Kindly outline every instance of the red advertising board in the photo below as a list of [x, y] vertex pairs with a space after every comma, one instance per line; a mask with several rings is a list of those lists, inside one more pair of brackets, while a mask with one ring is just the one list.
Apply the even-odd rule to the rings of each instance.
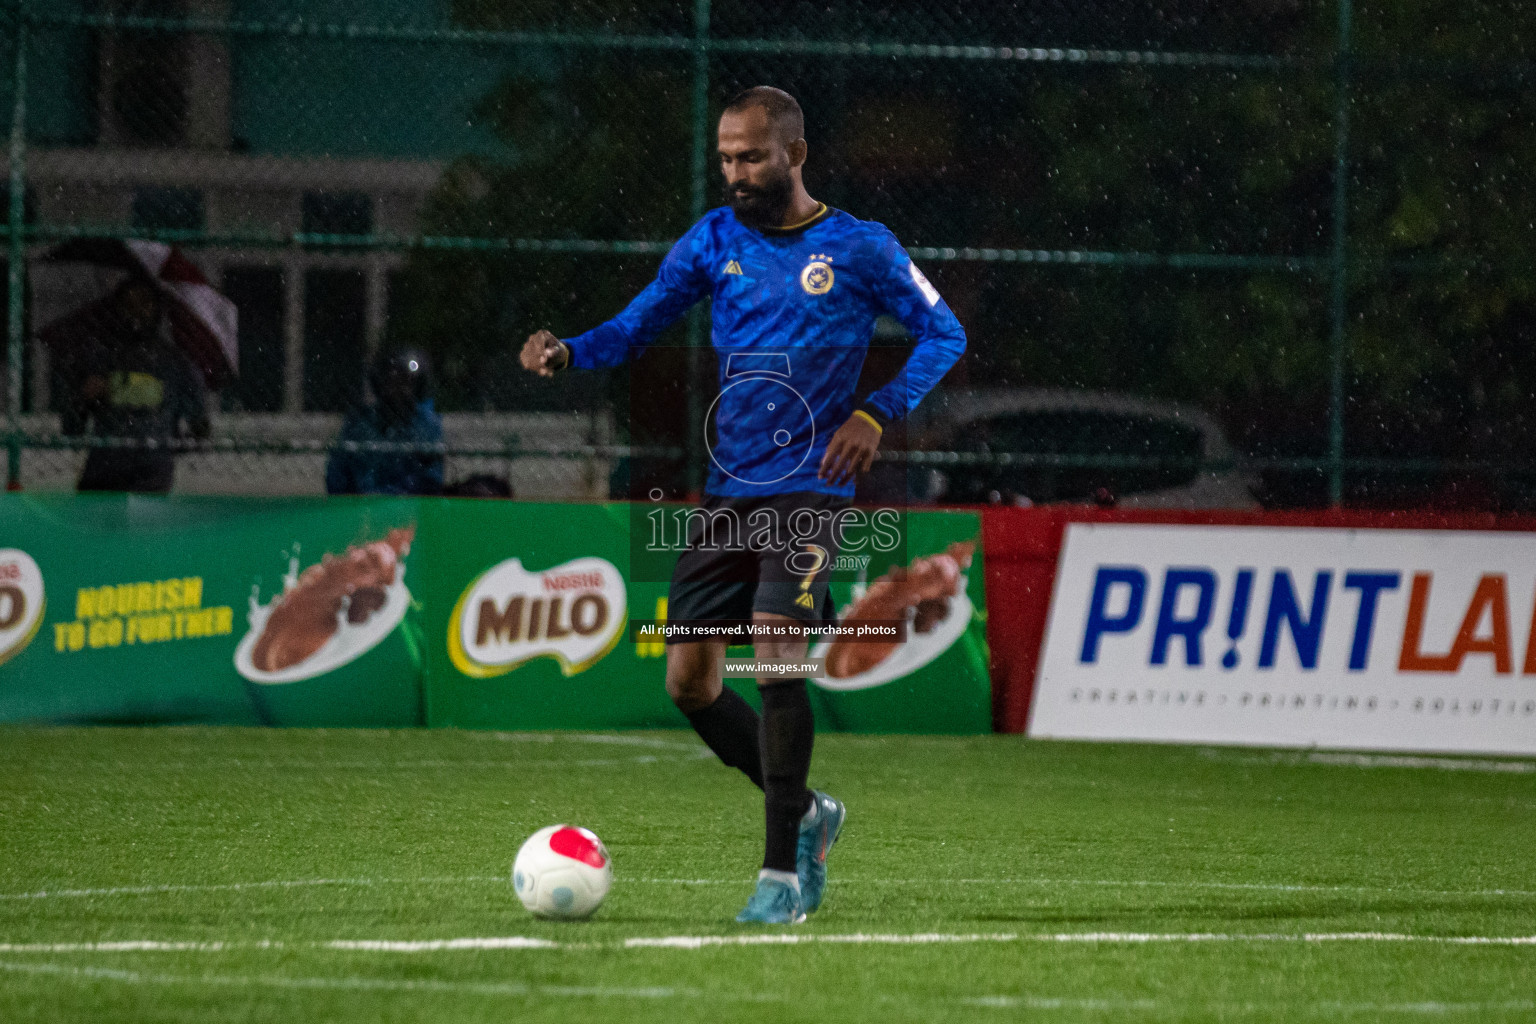
[[1080, 506], [1051, 506], [1030, 508], [990, 507], [981, 509], [986, 567], [988, 630], [993, 686], [993, 722], [998, 732], [1024, 733], [1044, 642], [1057, 568], [1068, 524], [1142, 524], [1300, 528], [1536, 532], [1536, 518], [1487, 514], [1329, 510], [1285, 512], [1130, 510], [1105, 510]]

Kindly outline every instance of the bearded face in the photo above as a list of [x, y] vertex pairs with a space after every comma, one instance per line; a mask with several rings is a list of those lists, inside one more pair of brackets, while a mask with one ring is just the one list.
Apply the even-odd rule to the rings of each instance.
[[764, 168], [755, 184], [746, 181], [726, 182], [724, 189], [724, 199], [734, 212], [738, 220], [751, 227], [775, 227], [781, 224], [793, 198], [794, 185], [787, 168]]

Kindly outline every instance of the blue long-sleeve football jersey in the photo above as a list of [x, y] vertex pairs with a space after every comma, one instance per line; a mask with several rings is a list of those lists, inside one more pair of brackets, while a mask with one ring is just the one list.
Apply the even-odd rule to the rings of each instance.
[[[816, 478], [830, 435], [860, 408], [883, 426], [908, 414], [963, 353], [967, 339], [956, 317], [887, 228], [825, 207], [806, 223], [790, 228], [762, 230], [743, 226], [728, 206], [707, 213], [669, 250], [656, 279], [613, 320], [567, 341], [574, 368], [617, 366], [705, 296], [712, 297], [712, 341], [720, 363], [720, 393], [708, 412], [705, 429], [710, 460], [706, 492], [731, 497], [811, 491], [851, 497], [854, 484], [835, 486]], [[915, 348], [898, 376], [860, 402], [854, 393], [879, 314], [894, 315], [915, 338]]]

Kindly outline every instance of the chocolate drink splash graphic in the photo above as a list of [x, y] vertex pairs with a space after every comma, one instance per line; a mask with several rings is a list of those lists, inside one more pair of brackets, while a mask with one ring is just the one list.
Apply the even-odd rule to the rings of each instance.
[[325, 554], [321, 562], [306, 569], [293, 586], [276, 599], [250, 657], [255, 668], [264, 672], [277, 672], [305, 661], [322, 648], [338, 631], [340, 615], [344, 608], [349, 625], [362, 625], [386, 604], [386, 589], [397, 581], [401, 560], [408, 555], [415, 530], [414, 525], [390, 530], [382, 540], [349, 547], [341, 557]]
[[[912, 613], [910, 632], [926, 635], [948, 614], [950, 599], [956, 596], [963, 583], [962, 571], [970, 566], [975, 547], [974, 542], [956, 542], [949, 544], [945, 552], [916, 559], [908, 566], [894, 566], [872, 583], [866, 592], [846, 613], [844, 620], [900, 620]], [[844, 679], [872, 670], [893, 653], [900, 642], [877, 643], [837, 640], [829, 646], [825, 659], [826, 674], [831, 678]]]

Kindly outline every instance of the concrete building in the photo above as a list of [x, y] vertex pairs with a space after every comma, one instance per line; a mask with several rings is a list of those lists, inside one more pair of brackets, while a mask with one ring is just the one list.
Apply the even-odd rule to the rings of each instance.
[[[58, 0], [35, 28], [28, 91], [26, 170], [28, 213], [35, 223], [52, 226], [205, 232], [218, 244], [188, 244], [183, 249], [240, 308], [241, 380], [217, 400], [215, 436], [234, 441], [323, 442], [335, 433], [342, 411], [361, 396], [366, 363], [385, 336], [393, 277], [406, 258], [400, 249], [280, 244], [297, 233], [409, 237], [420, 232], [419, 212], [454, 156], [505, 148], [475, 122], [474, 106], [513, 65], [508, 51], [405, 40], [369, 40], [294, 29], [296, 16], [308, 25], [359, 24], [446, 28], [448, 4], [389, 0], [313, 0], [289, 5], [240, 0]], [[184, 456], [177, 489], [208, 491], [310, 492], [321, 488], [316, 456]], [[509, 414], [448, 416], [449, 444], [498, 449], [512, 437], [525, 446], [608, 441], [612, 425], [586, 416]], [[488, 469], [510, 473], [521, 496], [606, 495], [606, 467], [572, 462], [481, 460], [450, 465], [450, 475]], [[39, 328], [110, 288], [106, 271], [36, 262], [45, 244], [29, 252], [29, 323]], [[33, 339], [28, 353], [29, 427], [47, 432], [52, 422], [48, 355]], [[77, 459], [56, 452], [29, 452], [23, 478], [29, 486], [69, 486]], [[226, 27], [224, 31], [172, 31], [154, 18]], [[102, 15], [147, 20], [103, 22]]]

